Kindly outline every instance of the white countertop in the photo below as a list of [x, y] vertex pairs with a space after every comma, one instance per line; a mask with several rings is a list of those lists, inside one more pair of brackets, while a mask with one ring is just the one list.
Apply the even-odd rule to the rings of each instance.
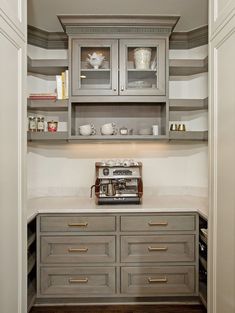
[[96, 205], [94, 199], [90, 199], [86, 197], [47, 197], [33, 198], [28, 201], [28, 206], [27, 217], [29, 222], [40, 213], [128, 213], [158, 213], [189, 212], [197, 212], [203, 217], [207, 219], [208, 215], [208, 201], [206, 197], [188, 196], [177, 196], [166, 195], [162, 196], [153, 196], [144, 198], [142, 205]]

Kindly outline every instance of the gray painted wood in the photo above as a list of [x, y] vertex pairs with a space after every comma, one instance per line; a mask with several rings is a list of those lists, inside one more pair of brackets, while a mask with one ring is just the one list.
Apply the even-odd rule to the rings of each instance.
[[178, 21], [180, 17], [178, 16], [170, 16], [148, 15], [101, 15], [103, 14], [95, 15], [85, 15], [79, 14], [77, 15], [59, 15], [58, 17], [65, 31], [70, 35], [81, 32], [82, 33], [88, 34], [101, 32], [114, 34], [115, 32], [122, 33], [140, 33], [139, 27], [146, 34], [155, 32], [159, 34], [165, 33], [169, 35], [174, 27]]
[[67, 111], [68, 109], [68, 100], [37, 100], [27, 99], [27, 107], [28, 111], [38, 111], [36, 110], [43, 111]]
[[208, 131], [170, 131], [169, 134], [169, 139], [172, 140], [181, 140], [200, 141], [207, 141], [208, 139]]
[[[81, 214], [55, 214], [39, 215], [37, 219], [37, 229], [38, 233], [37, 244], [37, 268], [38, 278], [37, 293], [39, 301], [45, 301], [49, 303], [63, 303], [71, 301], [85, 303], [88, 297], [92, 302], [99, 298], [101, 303], [106, 296], [106, 300], [117, 303], [121, 301], [130, 302], [130, 296], [147, 297], [145, 301], [156, 301], [162, 297], [175, 296], [178, 302], [182, 296], [196, 296], [198, 291], [197, 273], [198, 255], [194, 245], [198, 243], [198, 221], [196, 214], [148, 214], [147, 217], [155, 218], [163, 223], [163, 218], [170, 217], [177, 220], [177, 227], [173, 224], [169, 223], [171, 229], [165, 231], [159, 230], [137, 229], [129, 231], [122, 229], [122, 222], [125, 217], [131, 218], [130, 225], [136, 225], [134, 218], [145, 219], [146, 214], [139, 214], [131, 215], [127, 213], [119, 214], [110, 213], [97, 215], [92, 213], [85, 216]], [[72, 223], [87, 223], [88, 216], [99, 225], [98, 229], [82, 230], [70, 232], [67, 228], [67, 224], [73, 217]], [[90, 254], [87, 258], [75, 260], [76, 256], [71, 255], [73, 259], [67, 258], [66, 249], [71, 248], [86, 248], [90, 242], [92, 247], [86, 251]], [[155, 288], [156, 282], [152, 282], [147, 285], [136, 286], [136, 282], [145, 280], [149, 278], [161, 278], [167, 276], [169, 289]], [[133, 238], [137, 240], [130, 249], [133, 260], [123, 260], [123, 252], [128, 250], [123, 242], [130, 243]], [[105, 223], [100, 224], [100, 220], [104, 220], [109, 217], [114, 220], [112, 230], [104, 228]], [[167, 251], [147, 251], [150, 242], [152, 248], [160, 247], [167, 242], [169, 246]], [[85, 282], [79, 282], [77, 287], [67, 283], [71, 279], [89, 279]], [[97, 262], [96, 254], [103, 259], [104, 255], [107, 260], [113, 257], [115, 252], [116, 257], [112, 262], [106, 261]], [[105, 252], [102, 243], [107, 242], [105, 238], [110, 238], [110, 244], [113, 249], [109, 254], [109, 243]], [[133, 287], [128, 283], [126, 292], [123, 288], [129, 280], [130, 278], [134, 283]], [[123, 269], [131, 269], [129, 276], [122, 274]], [[45, 250], [43, 253], [41, 243], [46, 238]], [[42, 262], [42, 253], [45, 255], [47, 264]], [[112, 274], [103, 273], [106, 269], [111, 269]], [[97, 248], [95, 246], [96, 238], [100, 238]], [[167, 261], [162, 257], [161, 253], [167, 254]], [[154, 273], [145, 269], [157, 269]], [[105, 283], [99, 284], [106, 276]], [[113, 288], [109, 285], [110, 278]], [[130, 261], [133, 267], [128, 267]], [[159, 267], [152, 267], [157, 263]], [[184, 268], [191, 268], [190, 272]], [[132, 273], [132, 268], [137, 269]], [[148, 252], [151, 257], [148, 260]], [[152, 295], [156, 298], [151, 299]], [[73, 246], [69, 247], [72, 242]]]
[[29, 132], [28, 130], [27, 135], [27, 140], [30, 141], [60, 141], [60, 140], [64, 141], [68, 139], [68, 132], [57, 132]]
[[61, 73], [62, 72], [68, 69], [68, 60], [66, 59], [40, 59], [34, 60], [29, 57], [27, 57], [28, 72], [33, 73], [47, 75], [60, 75]]
[[52, 267], [41, 267], [41, 289], [40, 291], [42, 295], [51, 295], [49, 296], [58, 295], [61, 297], [65, 297], [74, 296], [72, 297], [92, 296], [100, 294], [101, 295], [109, 295], [115, 293], [115, 267]]
[[43, 232], [86, 232], [95, 231], [100, 232], [115, 231], [116, 227], [116, 221], [114, 216], [97, 216], [83, 215], [85, 216], [79, 215], [63, 216], [41, 216], [40, 231]]
[[[151, 295], [161, 295], [165, 296], [167, 295], [182, 294], [187, 295], [194, 294], [195, 289], [194, 274], [194, 270], [195, 271], [193, 266], [171, 266], [167, 267], [122, 267], [121, 275], [122, 283], [122, 292], [127, 294], [144, 295], [146, 294]], [[162, 282], [157, 282], [157, 280], [162, 280]], [[149, 281], [153, 280], [153, 282]]]
[[[36, 46], [46, 49], [68, 49], [68, 36], [63, 32], [48, 32], [32, 26], [28, 24], [28, 44]], [[207, 25], [198, 28], [194, 30], [186, 32], [173, 32], [170, 37], [169, 44], [170, 42], [170, 49], [189, 49], [197, 47], [208, 44], [208, 26]]]
[[145, 216], [126, 215], [121, 217], [121, 230], [124, 231], [153, 231], [191, 231], [195, 230], [196, 224], [195, 216], [188, 215], [177, 216], [179, 215], [170, 214], [172, 215], [143, 215]]
[[121, 236], [121, 262], [153, 262], [155, 263], [160, 262], [191, 262], [195, 260], [195, 235], [157, 235], [155, 236]]
[[197, 47], [208, 44], [208, 25], [206, 25], [193, 30], [192, 30], [188, 32], [173, 32], [170, 37], [170, 49], [189, 49]]
[[170, 111], [187, 111], [200, 110], [204, 110], [208, 109], [208, 98], [204, 98], [206, 99], [170, 99], [169, 102], [169, 107]]
[[208, 72], [208, 58], [206, 58], [202, 60], [198, 59], [180, 59], [172, 60], [174, 59], [169, 60], [169, 70], [170, 76], [187, 76]]
[[115, 236], [81, 236], [41, 236], [40, 246], [41, 262], [43, 264], [53, 264], [80, 263], [86, 263], [115, 262]]

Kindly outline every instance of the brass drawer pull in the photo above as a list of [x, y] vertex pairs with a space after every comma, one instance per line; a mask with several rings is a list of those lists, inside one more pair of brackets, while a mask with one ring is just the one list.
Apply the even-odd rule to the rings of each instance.
[[151, 226], [167, 226], [168, 224], [168, 222], [149, 222], [148, 225]]
[[153, 247], [149, 246], [148, 249], [150, 252], [153, 251], [167, 251], [168, 249], [168, 247]]
[[68, 251], [69, 252], [73, 253], [73, 252], [77, 253], [75, 252], [87, 252], [88, 250], [88, 248], [69, 248]]
[[148, 280], [149, 283], [167, 283], [167, 278], [166, 277], [162, 278], [153, 278], [149, 277]]
[[86, 222], [84, 223], [70, 223], [69, 222], [68, 227], [87, 227], [88, 225], [88, 223]]
[[86, 279], [69, 279], [69, 283], [88, 283], [88, 278], [84, 278]]

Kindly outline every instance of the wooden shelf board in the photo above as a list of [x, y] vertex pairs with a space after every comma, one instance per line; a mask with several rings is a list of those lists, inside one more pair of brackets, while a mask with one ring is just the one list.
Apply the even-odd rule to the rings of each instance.
[[34, 304], [36, 299], [36, 279], [35, 279], [32, 281], [28, 282], [28, 287], [27, 304], [27, 311], [29, 312]]
[[67, 140], [68, 138], [68, 133], [66, 132], [28, 132], [28, 141], [36, 141], [59, 140]]
[[48, 75], [55, 75], [60, 74], [67, 69], [68, 69], [68, 60], [66, 59], [38, 59], [34, 60], [29, 57], [27, 58], [28, 72], [39, 74]]
[[169, 107], [170, 111], [184, 111], [203, 110], [207, 110], [208, 108], [208, 98], [204, 98], [206, 99], [170, 99], [169, 102]]
[[172, 140], [180, 140], [199, 141], [207, 141], [208, 139], [208, 131], [170, 131], [169, 134], [169, 139]]
[[34, 110], [49, 111], [67, 111], [68, 109], [68, 101], [70, 100], [36, 100], [28, 99], [27, 102], [27, 106], [28, 110]]
[[159, 140], [163, 140], [163, 139], [167, 140], [168, 138], [167, 136], [163, 135], [158, 136], [148, 135], [99, 135], [87, 136], [75, 135], [68, 138], [71, 140], [91, 141], [101, 141], [105, 140], [105, 141], [109, 140], [111, 141], [115, 141], [142, 140], [153, 140], [151, 141]]
[[207, 57], [204, 59], [173, 59], [169, 60], [169, 75], [172, 76], [189, 76], [201, 73], [208, 72], [208, 59]]
[[29, 248], [33, 243], [34, 241], [35, 243], [36, 237], [36, 233], [32, 233], [28, 236], [27, 243], [27, 248]]
[[207, 245], [207, 238], [201, 233], [200, 232], [199, 236], [202, 241]]
[[30, 255], [28, 259], [28, 263], [27, 274], [31, 273], [31, 272], [34, 267], [36, 263], [36, 254], [34, 251], [34, 253]]
[[132, 72], [155, 72], [158, 70], [156, 69], [137, 69], [133, 68], [135, 69], [127, 69], [128, 73], [129, 71]]
[[207, 287], [206, 283], [202, 282], [199, 282], [199, 296], [204, 306], [207, 307]]
[[112, 70], [110, 69], [81, 69], [80, 72], [109, 72]]
[[207, 271], [207, 262], [203, 257], [199, 256], [199, 259], [204, 269]]

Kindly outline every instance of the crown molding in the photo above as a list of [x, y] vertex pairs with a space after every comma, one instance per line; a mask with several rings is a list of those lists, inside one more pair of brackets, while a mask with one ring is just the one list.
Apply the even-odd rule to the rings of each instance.
[[170, 37], [170, 49], [189, 49], [197, 47], [208, 44], [208, 25], [186, 32], [173, 32]]
[[28, 25], [28, 44], [29, 44], [40, 47], [46, 49], [67, 49], [68, 47], [68, 35], [63, 32], [48, 32], [35, 27], [30, 25]]
[[[32, 45], [40, 47], [46, 49], [68, 49], [68, 36], [63, 32], [48, 32], [29, 25], [28, 26], [28, 43]], [[208, 44], [208, 26], [204, 26], [188, 32], [173, 32], [170, 37], [170, 49], [188, 49], [197, 47]], [[93, 27], [88, 28], [91, 30]]]

